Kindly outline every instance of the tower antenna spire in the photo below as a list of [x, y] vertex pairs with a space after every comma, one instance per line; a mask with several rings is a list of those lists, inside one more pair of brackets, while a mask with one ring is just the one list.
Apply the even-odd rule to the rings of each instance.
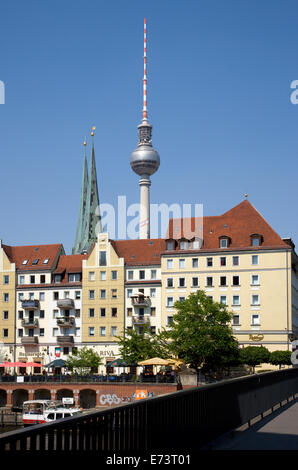
[[146, 18], [144, 18], [144, 66], [143, 87], [143, 122], [147, 122], [147, 116], [148, 118], [147, 109], [147, 29]]

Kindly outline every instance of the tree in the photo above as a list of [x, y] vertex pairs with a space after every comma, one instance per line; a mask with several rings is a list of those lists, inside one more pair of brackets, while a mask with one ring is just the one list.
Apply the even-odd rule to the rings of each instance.
[[150, 326], [144, 325], [143, 329], [139, 332], [134, 329], [125, 329], [124, 336], [122, 337], [117, 337], [119, 346], [119, 351], [122, 359], [130, 363], [136, 363], [149, 358], [158, 357], [167, 358], [169, 357], [168, 346], [163, 333], [156, 334], [152, 332]]
[[97, 369], [102, 362], [100, 357], [92, 348], [88, 349], [85, 345], [82, 349], [73, 351], [73, 354], [67, 359], [66, 364], [69, 369], [80, 374], [80, 375], [84, 375], [90, 373], [93, 369]]
[[173, 317], [170, 330], [166, 331], [166, 335], [169, 340], [169, 346], [170, 350], [173, 354], [192, 366], [197, 369], [204, 365], [204, 368], [220, 368], [231, 361], [236, 359], [238, 355], [238, 344], [236, 340], [233, 336], [231, 327], [229, 326], [232, 316], [224, 305], [213, 301], [213, 299], [207, 296], [204, 291], [199, 290], [195, 293], [190, 294], [186, 300], [176, 302], [175, 305], [177, 312]]
[[292, 352], [287, 350], [277, 350], [270, 353], [270, 360], [269, 362], [273, 365], [279, 365], [279, 368], [281, 368], [281, 365], [290, 365], [292, 364], [291, 359]]
[[255, 366], [260, 364], [263, 363], [268, 363], [270, 360], [270, 353], [268, 349], [262, 346], [261, 347], [257, 346], [248, 346], [240, 350], [240, 356], [241, 362], [250, 366], [252, 366], [253, 370], [253, 373], [255, 373]]

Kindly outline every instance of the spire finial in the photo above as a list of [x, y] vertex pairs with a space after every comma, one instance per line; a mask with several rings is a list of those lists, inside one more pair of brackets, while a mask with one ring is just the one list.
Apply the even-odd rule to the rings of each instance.
[[85, 135], [85, 139], [83, 143], [84, 147], [88, 146], [87, 145], [87, 139]]
[[147, 109], [147, 59], [147, 41], [146, 22], [146, 18], [144, 18], [144, 67], [143, 88], [143, 122], [147, 122], [147, 116], [148, 118]]
[[94, 132], [96, 128], [94, 125], [91, 130], [91, 136], [93, 137], [94, 136]]
[[245, 193], [245, 199], [247, 199], [248, 195], [249, 194]]

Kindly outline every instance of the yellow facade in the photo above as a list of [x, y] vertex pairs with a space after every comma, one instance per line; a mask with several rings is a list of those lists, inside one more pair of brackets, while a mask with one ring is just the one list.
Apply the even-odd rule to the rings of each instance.
[[90, 344], [91, 343], [117, 343], [116, 336], [120, 336], [123, 332], [124, 326], [124, 258], [119, 258], [108, 238], [108, 233], [103, 233], [98, 235], [97, 242], [95, 243], [88, 259], [83, 261], [82, 280], [82, 343]]
[[162, 281], [162, 327], [168, 327], [171, 317], [176, 313], [172, 303], [186, 296], [198, 289], [202, 289], [217, 302], [226, 302], [229, 311], [233, 313], [233, 332], [239, 343], [243, 346], [261, 344], [272, 350], [290, 349], [290, 339], [297, 321], [298, 295], [295, 301], [297, 305], [292, 305], [291, 249], [281, 249], [280, 250], [236, 251], [217, 251], [212, 253], [196, 251], [192, 253], [180, 251], [176, 253], [163, 254], [161, 263]]
[[0, 324], [0, 341], [5, 344], [9, 344], [14, 345], [15, 341], [15, 303], [16, 269], [15, 264], [10, 262], [2, 246], [1, 239], [0, 242], [0, 316], [1, 319]]

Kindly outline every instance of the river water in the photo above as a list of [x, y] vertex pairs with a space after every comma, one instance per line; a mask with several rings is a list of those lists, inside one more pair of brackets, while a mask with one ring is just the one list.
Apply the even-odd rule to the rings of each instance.
[[6, 425], [4, 426], [0, 426], [0, 434], [11, 431], [15, 430], [19, 430], [23, 428], [23, 426], [21, 425], [16, 426], [14, 425]]

